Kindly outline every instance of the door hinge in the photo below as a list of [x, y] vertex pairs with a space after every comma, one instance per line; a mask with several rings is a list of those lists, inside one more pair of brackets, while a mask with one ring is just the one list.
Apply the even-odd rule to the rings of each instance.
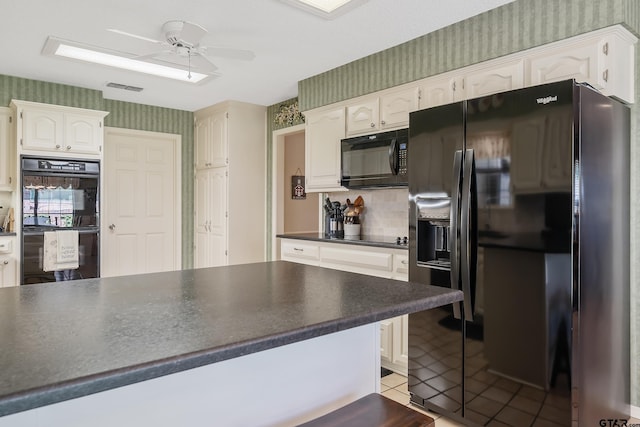
[[228, 120], [229, 116], [229, 113], [227, 112], [226, 111], [225, 116]]
[[418, 99], [421, 100], [422, 98], [422, 91], [420, 87], [418, 90]]
[[102, 122], [99, 122], [99, 127], [102, 128]]
[[225, 218], [228, 218], [228, 211], [226, 211], [225, 214]]
[[23, 118], [23, 114], [21, 110], [20, 115], [21, 120]]
[[456, 89], [456, 84], [455, 80], [452, 84], [452, 89], [455, 93]]
[[21, 137], [20, 141], [20, 145], [23, 145], [23, 140]]
[[228, 256], [228, 252], [229, 251], [225, 250], [225, 256]]
[[225, 171], [225, 176], [228, 177], [228, 171]]
[[9, 116], [9, 123], [12, 123], [12, 116]]

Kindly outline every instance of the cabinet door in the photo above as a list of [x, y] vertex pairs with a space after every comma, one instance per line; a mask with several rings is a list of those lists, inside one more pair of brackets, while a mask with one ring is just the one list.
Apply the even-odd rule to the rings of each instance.
[[416, 88], [405, 89], [401, 91], [388, 93], [380, 97], [380, 127], [384, 130], [398, 128], [408, 127], [409, 123], [409, 113], [418, 109], [419, 99], [419, 90], [417, 86]]
[[514, 193], [529, 193], [542, 191], [542, 158], [544, 146], [545, 133], [545, 115], [540, 117], [514, 123], [513, 127], [511, 161], [511, 180]]
[[200, 169], [210, 167], [212, 166], [211, 159], [210, 123], [210, 118], [205, 118], [200, 120], [196, 120], [194, 128], [195, 156], [195, 168]]
[[228, 204], [227, 195], [227, 167], [214, 168], [210, 172], [210, 182], [211, 190], [209, 194], [210, 224], [211, 262], [210, 266], [218, 266], [227, 265], [227, 208]]
[[393, 336], [393, 348], [392, 355], [394, 364], [406, 367], [408, 366], [408, 315], [402, 315], [404, 316], [397, 317], [393, 319], [393, 325], [394, 329]]
[[18, 286], [16, 272], [17, 274], [17, 264], [16, 259], [12, 256], [6, 255], [8, 256], [0, 256], [0, 287], [5, 287]]
[[65, 113], [64, 116], [64, 132], [65, 138], [62, 145], [59, 150], [67, 152], [90, 154], [100, 154], [102, 149], [103, 135], [102, 120], [95, 117]]
[[345, 109], [341, 107], [334, 110], [317, 113], [309, 113], [306, 117], [305, 140], [305, 165], [307, 192], [332, 191], [345, 189], [340, 185], [341, 175], [341, 141], [345, 136]]
[[16, 161], [13, 148], [15, 141], [11, 141], [10, 113], [8, 109], [2, 108], [0, 111], [0, 190], [11, 191], [13, 188], [13, 184], [14, 162]]
[[590, 42], [582, 45], [575, 45], [553, 53], [545, 53], [529, 60], [528, 74], [532, 85], [536, 85], [575, 78], [578, 82], [587, 82], [599, 90], [605, 88], [607, 81], [605, 60], [606, 56], [604, 52], [609, 50], [605, 46], [606, 42], [603, 40], [597, 43]]
[[465, 98], [469, 99], [524, 87], [524, 65], [522, 59], [508, 64], [493, 68], [489, 68], [476, 71], [466, 76], [464, 82], [464, 88]]
[[201, 268], [210, 266], [210, 240], [209, 236], [210, 224], [210, 213], [209, 208], [211, 193], [210, 170], [203, 170], [196, 173], [194, 187], [194, 223], [195, 235], [194, 268]]
[[394, 331], [393, 324], [393, 320], [389, 319], [380, 322], [380, 354], [382, 362], [392, 363], [393, 357], [393, 337]]
[[226, 166], [228, 162], [227, 157], [228, 126], [227, 113], [225, 112], [220, 112], [211, 116], [210, 121], [210, 164], [214, 167]]
[[371, 99], [354, 104], [347, 107], [347, 136], [350, 136], [375, 132], [380, 129], [379, 116], [379, 98], [371, 98]]
[[21, 112], [21, 117], [23, 130], [22, 145], [24, 149], [55, 151], [60, 151], [63, 147], [63, 113], [52, 111], [32, 109]]
[[422, 109], [451, 103], [458, 99], [455, 96], [456, 89], [462, 87], [462, 85], [456, 82], [456, 78], [450, 76], [442, 78], [433, 78], [427, 79], [421, 90], [421, 96], [419, 104], [419, 108]]

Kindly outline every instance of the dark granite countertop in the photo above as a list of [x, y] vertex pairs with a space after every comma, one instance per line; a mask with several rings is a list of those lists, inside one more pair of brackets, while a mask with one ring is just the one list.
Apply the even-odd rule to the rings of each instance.
[[397, 237], [402, 238], [406, 236], [382, 236], [377, 235], [367, 236], [362, 236], [358, 239], [342, 239], [330, 238], [323, 233], [286, 233], [276, 235], [276, 237], [281, 238], [304, 240], [314, 241], [357, 245], [377, 247], [396, 249], [406, 249], [408, 248], [407, 244], [397, 244]]
[[161, 273], [32, 285], [0, 289], [0, 416], [18, 412], [217, 362], [409, 313], [444, 305], [462, 299], [462, 292], [414, 283], [391, 280], [281, 261]]
[[498, 248], [519, 250], [535, 252], [554, 253], [570, 253], [571, 249], [571, 238], [567, 233], [561, 234], [522, 233], [503, 234], [496, 233], [498, 235], [488, 236], [479, 235], [478, 246], [488, 248]]

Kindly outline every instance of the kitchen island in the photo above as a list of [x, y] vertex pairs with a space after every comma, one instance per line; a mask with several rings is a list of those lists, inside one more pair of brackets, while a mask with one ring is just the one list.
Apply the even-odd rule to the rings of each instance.
[[379, 390], [379, 334], [377, 321], [462, 300], [461, 292], [280, 261], [263, 263], [24, 286], [0, 290], [0, 426], [81, 425], [294, 425]]

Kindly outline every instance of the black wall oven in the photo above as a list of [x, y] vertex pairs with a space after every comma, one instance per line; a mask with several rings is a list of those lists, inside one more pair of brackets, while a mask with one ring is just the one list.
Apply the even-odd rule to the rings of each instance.
[[[21, 284], [28, 284], [99, 277], [99, 207], [100, 165], [99, 161], [22, 157], [22, 259]], [[45, 271], [43, 267], [44, 245], [44, 236], [46, 232], [58, 230], [76, 230], [78, 234], [78, 268], [52, 271]]]

